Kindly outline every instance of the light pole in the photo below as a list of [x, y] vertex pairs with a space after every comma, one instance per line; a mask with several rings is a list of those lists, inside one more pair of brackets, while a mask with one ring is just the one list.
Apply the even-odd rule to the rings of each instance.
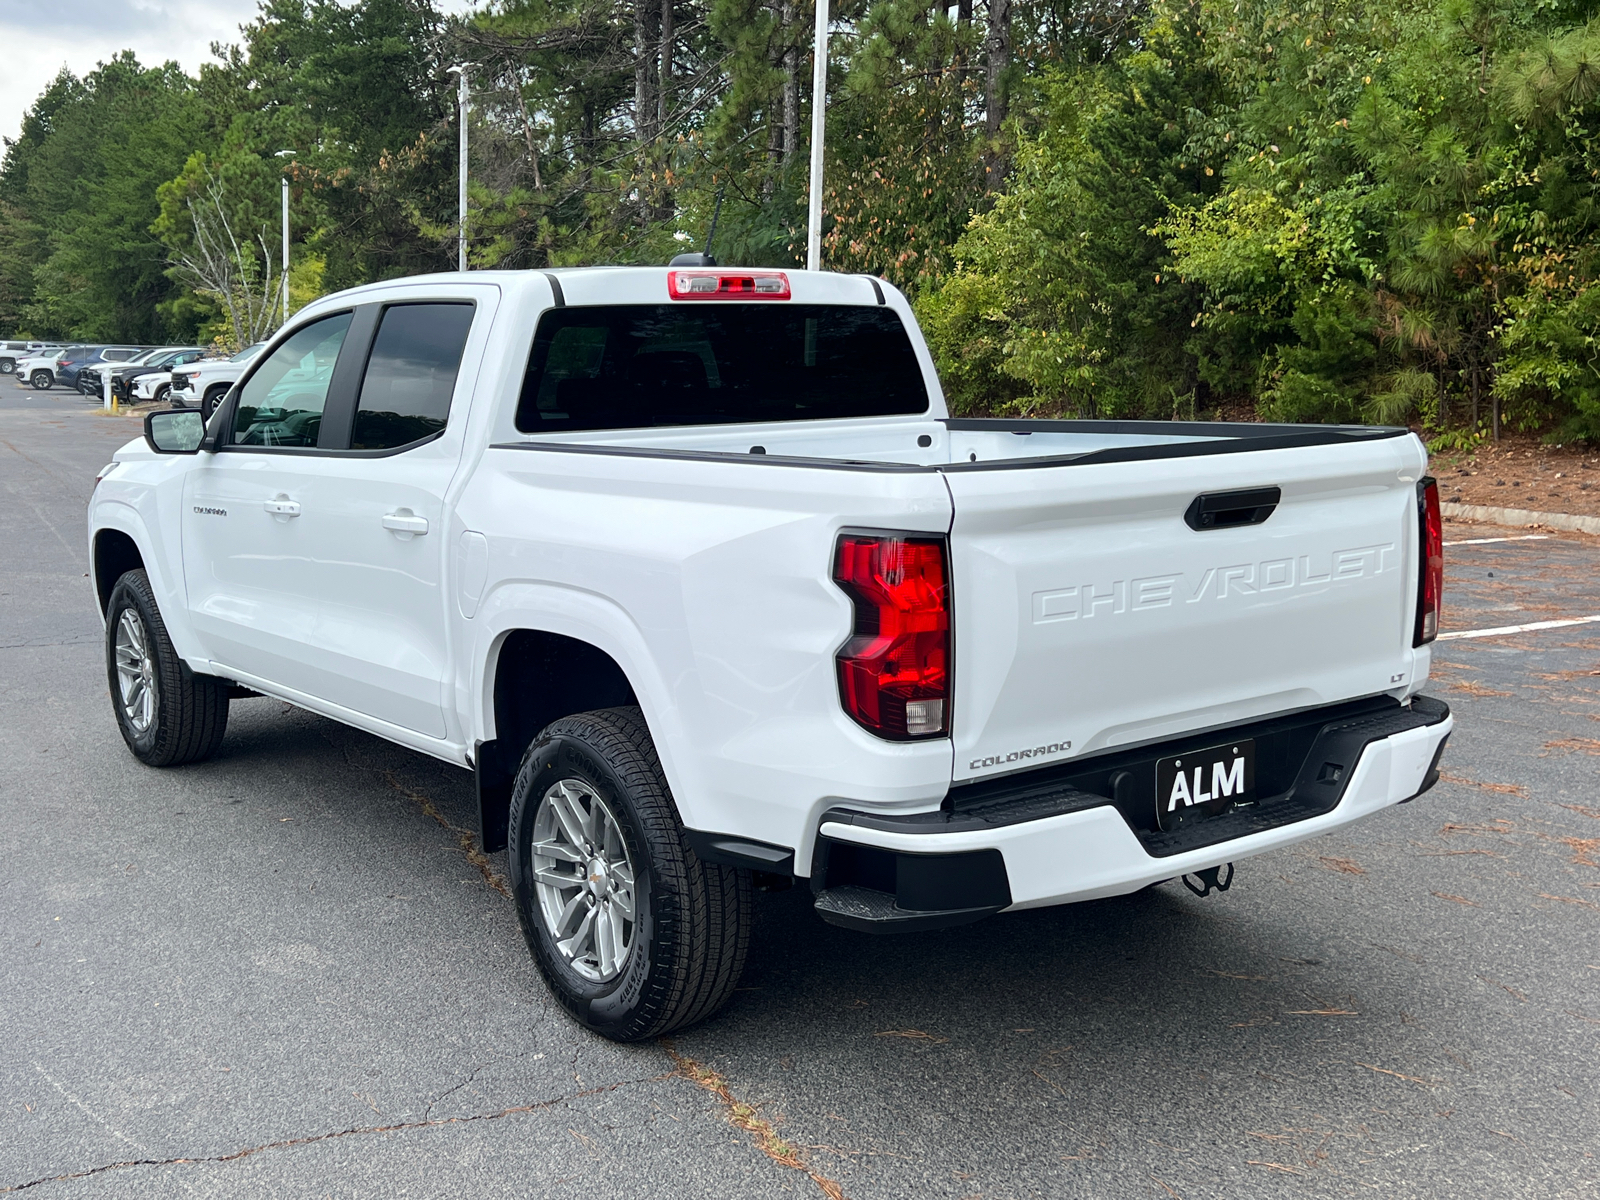
[[458, 271], [467, 271], [467, 189], [468, 167], [468, 117], [469, 91], [466, 65], [458, 64], [449, 68], [447, 73], [457, 75], [458, 81], [459, 136], [458, 197]]
[[807, 270], [821, 270], [821, 232], [825, 118], [827, 82], [828, 0], [816, 0], [816, 15], [814, 49], [812, 136], [811, 141], [807, 252]]
[[[283, 323], [287, 323], [289, 316], [290, 295], [289, 290], [289, 247], [290, 243], [289, 216], [290, 182], [286, 173], [282, 179], [282, 270], [281, 284]], [[280, 150], [274, 156], [279, 158], [292, 157], [297, 153], [293, 150]]]

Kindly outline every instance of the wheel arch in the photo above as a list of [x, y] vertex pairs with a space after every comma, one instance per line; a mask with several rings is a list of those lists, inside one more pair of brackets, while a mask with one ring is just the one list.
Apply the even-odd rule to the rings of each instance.
[[643, 635], [619, 608], [595, 596], [558, 589], [534, 588], [540, 596], [519, 595], [513, 608], [502, 591], [477, 614], [485, 646], [479, 657], [474, 690], [476, 731], [473, 762], [478, 784], [481, 826], [486, 850], [503, 848], [511, 786], [524, 751], [541, 729], [561, 717], [594, 709], [638, 705], [676, 798], [685, 784], [671, 751], [677, 718], [662, 674], [646, 649]]
[[127, 569], [145, 569], [171, 639], [179, 654], [196, 670], [206, 670], [193, 635], [185, 603], [183, 574], [175, 536], [162, 538], [160, 528], [152, 530], [141, 509], [121, 498], [99, 498], [91, 502], [90, 520], [91, 580], [94, 585], [99, 612], [103, 619], [116, 581]]
[[101, 616], [105, 617], [113, 590], [118, 579], [129, 570], [146, 568], [145, 559], [135, 540], [129, 533], [117, 528], [102, 528], [96, 531], [93, 542], [92, 565], [94, 583]]

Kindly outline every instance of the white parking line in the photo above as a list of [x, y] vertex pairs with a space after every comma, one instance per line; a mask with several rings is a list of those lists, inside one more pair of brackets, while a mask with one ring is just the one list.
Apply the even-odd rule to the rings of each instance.
[[1441, 543], [1445, 546], [1474, 545], [1523, 540], [1548, 540], [1550, 535], [1522, 535], [1518, 536], [1497, 537], [1451, 541]]
[[1600, 615], [1592, 615], [1587, 617], [1546, 621], [1480, 630], [1457, 631], [1439, 634], [1437, 640], [1476, 638], [1507, 635], [1600, 622]]

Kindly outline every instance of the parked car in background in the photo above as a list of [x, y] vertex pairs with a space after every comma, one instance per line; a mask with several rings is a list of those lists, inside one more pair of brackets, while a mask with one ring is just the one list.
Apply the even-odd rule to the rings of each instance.
[[16, 373], [18, 362], [23, 358], [39, 354], [54, 353], [61, 348], [53, 344], [34, 341], [13, 340], [0, 342], [0, 375]]
[[94, 345], [72, 346], [58, 356], [55, 365], [55, 381], [67, 387], [77, 387], [79, 374], [83, 368], [105, 363], [126, 363], [146, 352], [145, 348], [136, 346]]
[[191, 348], [182, 352], [162, 367], [151, 369], [140, 369], [134, 374], [123, 376], [115, 386], [120, 387], [119, 396], [131, 403], [155, 401], [165, 401], [170, 394], [174, 368], [188, 365], [199, 361], [204, 352], [199, 348]]
[[148, 372], [169, 371], [173, 366], [198, 359], [205, 351], [205, 347], [191, 346], [166, 346], [149, 349], [124, 364], [106, 364], [85, 369], [78, 377], [77, 386], [85, 395], [103, 395], [105, 371], [109, 370], [112, 378], [112, 393], [119, 399], [125, 401], [129, 398], [128, 384], [130, 380]]
[[15, 373], [19, 379], [25, 381], [37, 390], [46, 390], [54, 386], [57, 380], [57, 362], [61, 355], [72, 351], [75, 347], [41, 349], [16, 360]]
[[248, 346], [228, 358], [203, 360], [173, 372], [168, 400], [176, 407], [200, 406], [207, 416], [231, 386], [241, 378], [250, 361], [266, 343], [262, 342]]

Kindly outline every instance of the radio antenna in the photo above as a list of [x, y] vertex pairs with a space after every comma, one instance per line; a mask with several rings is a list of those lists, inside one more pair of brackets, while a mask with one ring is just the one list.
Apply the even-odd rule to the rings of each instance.
[[708, 231], [703, 255], [707, 265], [716, 265], [711, 257], [711, 250], [725, 190], [725, 186], [717, 192], [713, 214]]

